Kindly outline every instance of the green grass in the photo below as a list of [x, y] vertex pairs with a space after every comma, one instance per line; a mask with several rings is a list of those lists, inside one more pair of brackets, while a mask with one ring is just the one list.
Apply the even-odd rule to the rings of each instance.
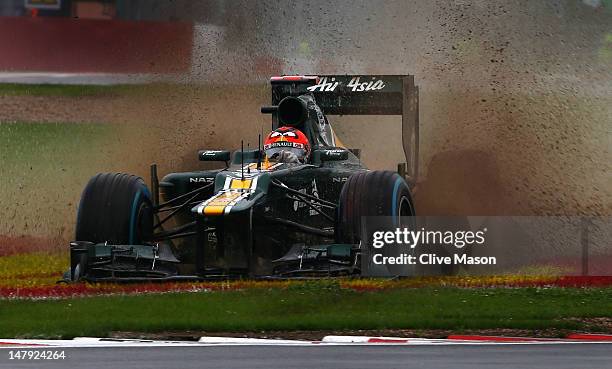
[[0, 83], [0, 95], [9, 96], [64, 96], [68, 97], [91, 96], [113, 96], [125, 94], [144, 92], [150, 86], [147, 84], [129, 84], [107, 85], [80, 85], [58, 84], [29, 84], [7, 83]]
[[[23, 165], [33, 165], [40, 166], [39, 170], [57, 170], [56, 165], [62, 165], [73, 164], [75, 160], [84, 165], [105, 151], [100, 142], [105, 140], [111, 143], [113, 139], [110, 134], [112, 126], [106, 124], [92, 123], [26, 123], [17, 122], [0, 124], [0, 142], [2, 165], [3, 170], [24, 170]], [[87, 148], [93, 150], [89, 158], [85, 154]]]
[[0, 83], [0, 96], [24, 96], [77, 97], [132, 96], [148, 96], [157, 95], [162, 96], [168, 94], [173, 95], [192, 94], [196, 94], [200, 96], [214, 92], [224, 91], [228, 93], [243, 93], [247, 91], [251, 93], [262, 93], [262, 88], [268, 87], [264, 84], [257, 86], [247, 86], [205, 85], [155, 82], [149, 83], [133, 84], [98, 85], [70, 84], [30, 84], [8, 83]]
[[212, 292], [130, 296], [95, 297], [48, 301], [10, 300], [0, 301], [0, 337], [42, 337], [107, 336], [113, 331], [155, 332], [188, 330], [223, 331], [301, 330], [408, 329], [448, 329], [452, 330], [505, 328], [524, 329], [543, 329], [548, 328], [578, 330], [585, 328], [579, 320], [569, 318], [612, 317], [612, 289], [562, 289], [558, 288], [538, 289], [474, 289], [442, 288], [404, 289], [373, 292], [357, 292], [326, 285], [322, 287], [307, 283], [284, 289], [258, 289], [228, 292]]
[[4, 216], [0, 221], [0, 234], [26, 234], [55, 236], [61, 228], [67, 224], [66, 219], [72, 220], [75, 214], [76, 202], [85, 183], [95, 172], [111, 170], [121, 165], [117, 151], [121, 140], [114, 126], [106, 124], [84, 123], [0, 123], [0, 172], [2, 176], [0, 191], [0, 199], [12, 199], [6, 204]]

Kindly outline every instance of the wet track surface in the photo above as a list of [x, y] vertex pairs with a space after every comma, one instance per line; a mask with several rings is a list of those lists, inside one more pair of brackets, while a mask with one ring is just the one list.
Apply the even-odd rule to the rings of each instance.
[[530, 344], [526, 345], [488, 345], [434, 346], [303, 346], [299, 347], [281, 346], [158, 347], [92, 348], [56, 348], [65, 351], [66, 359], [54, 361], [49, 360], [41, 361], [9, 360], [9, 349], [0, 350], [0, 368], [105, 368], [219, 368], [232, 369], [277, 367], [282, 368], [401, 368], [539, 368], [571, 369], [580, 368], [612, 368], [612, 350], [609, 344]]

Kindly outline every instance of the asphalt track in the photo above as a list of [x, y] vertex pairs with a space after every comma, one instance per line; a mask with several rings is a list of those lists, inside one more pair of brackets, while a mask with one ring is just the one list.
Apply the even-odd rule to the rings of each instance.
[[10, 348], [0, 349], [0, 368], [86, 368], [90, 369], [125, 368], [150, 368], [154, 369], [183, 368], [215, 368], [234, 369], [257, 368], [333, 368], [337, 369], [374, 368], [513, 368], [550, 368], [561, 369], [612, 368], [612, 347], [607, 344], [582, 343], [584, 344], [472, 345], [424, 346], [392, 345], [304, 346], [236, 346], [166, 347], [142, 347], [52, 348], [65, 351], [66, 360], [49, 361], [8, 360]]

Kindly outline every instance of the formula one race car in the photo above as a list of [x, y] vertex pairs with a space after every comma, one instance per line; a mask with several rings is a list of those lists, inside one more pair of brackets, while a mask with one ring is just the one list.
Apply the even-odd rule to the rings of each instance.
[[[65, 280], [114, 281], [133, 281], [259, 277], [276, 278], [360, 275], [362, 216], [386, 216], [390, 218], [415, 215], [411, 191], [416, 182], [418, 157], [418, 91], [413, 76], [287, 76], [271, 78], [272, 106], [261, 107], [262, 113], [271, 113], [274, 144], [259, 145], [258, 150], [237, 150], [232, 155], [227, 150], [200, 150], [199, 160], [225, 163], [225, 169], [172, 173], [158, 180], [156, 164], [152, 164], [150, 190], [141, 177], [120, 173], [102, 173], [92, 177], [83, 191], [78, 210], [75, 241], [70, 243], [71, 265]], [[401, 115], [403, 147], [407, 161], [397, 166], [399, 171], [369, 171], [361, 164], [358, 150], [341, 147], [326, 115]], [[294, 131], [302, 132], [309, 145], [305, 158], [278, 160], [265, 149], [304, 146], [290, 141]]]

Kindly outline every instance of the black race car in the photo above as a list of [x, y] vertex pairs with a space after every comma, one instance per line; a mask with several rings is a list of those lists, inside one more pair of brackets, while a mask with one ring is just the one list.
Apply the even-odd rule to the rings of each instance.
[[[262, 113], [272, 114], [272, 128], [291, 126], [304, 132], [312, 146], [312, 153], [305, 163], [275, 162], [266, 157], [260, 147], [256, 150], [237, 150], [232, 154], [225, 150], [200, 150], [199, 160], [225, 162], [225, 169], [172, 173], [158, 180], [156, 165], [151, 166], [150, 191], [142, 178], [124, 173], [101, 173], [91, 178], [83, 191], [78, 210], [75, 240], [70, 244], [71, 266], [65, 276], [66, 280], [122, 281], [201, 279], [255, 277], [279, 278], [360, 275], [362, 216], [381, 215], [395, 217], [415, 215], [411, 191], [416, 182], [418, 143], [418, 92], [413, 76], [287, 76], [271, 78], [272, 106], [262, 107]], [[404, 151], [408, 162], [398, 165], [398, 171], [369, 171], [360, 163], [359, 150], [340, 147], [326, 115], [356, 115], [401, 115]]]

